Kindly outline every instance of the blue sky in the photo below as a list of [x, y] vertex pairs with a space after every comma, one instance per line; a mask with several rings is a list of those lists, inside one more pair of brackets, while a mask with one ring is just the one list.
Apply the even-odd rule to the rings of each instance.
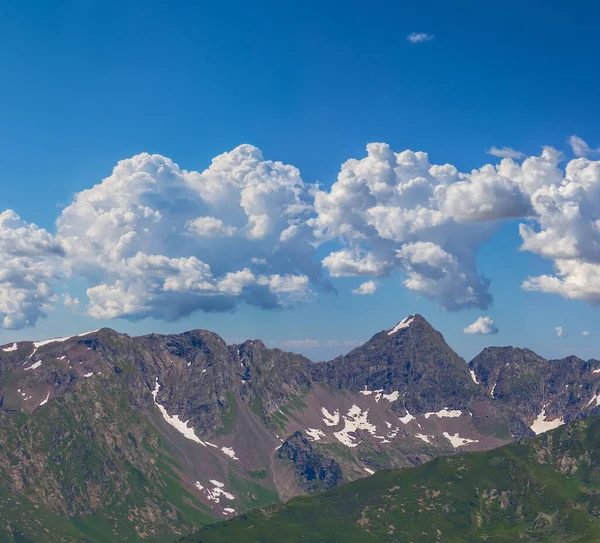
[[[407, 149], [428, 152], [431, 164], [453, 164], [461, 173], [501, 160], [486, 153], [492, 146], [509, 147], [530, 156], [539, 155], [543, 146], [551, 146], [565, 154], [564, 164], [575, 157], [566, 140], [574, 133], [594, 147], [600, 145], [597, 59], [600, 41], [596, 26], [600, 10], [595, 2], [503, 2], [501, 6], [475, 2], [297, 2], [215, 3], [191, 2], [5, 2], [0, 8], [0, 144], [2, 209], [12, 209], [24, 220], [57, 235], [56, 220], [77, 193], [100, 183], [119, 162], [146, 151], [170, 158], [184, 170], [203, 172], [214, 157], [247, 143], [261, 150], [265, 159], [296, 166], [306, 184], [318, 181], [327, 192], [347, 159], [364, 159], [368, 142], [386, 142], [397, 154]], [[61, 276], [55, 289], [60, 298], [65, 286], [82, 301], [75, 313], [59, 303], [32, 327], [0, 331], [0, 341], [53, 336], [106, 326], [129, 333], [170, 332], [206, 327], [233, 341], [257, 336], [273, 346], [310, 338], [309, 346], [294, 346], [315, 360], [330, 357], [414, 312], [422, 313], [463, 357], [470, 358], [488, 344], [526, 345], [546, 356], [561, 357], [572, 352], [587, 358], [600, 354], [600, 331], [593, 296], [568, 299], [556, 293], [524, 290], [520, 284], [529, 277], [553, 273], [553, 258], [543, 258], [538, 251], [520, 251], [519, 218], [508, 218], [477, 250], [477, 273], [489, 277], [493, 306], [443, 311], [438, 302], [403, 286], [405, 271], [395, 268], [388, 277], [332, 277], [333, 292], [316, 286], [307, 300], [286, 300], [286, 309], [266, 309], [241, 303], [235, 311], [205, 313], [200, 310], [174, 321], [165, 321], [157, 310], [147, 317], [94, 318], [86, 314], [86, 288], [93, 284], [92, 273]], [[498, 335], [464, 335], [463, 329], [481, 316], [491, 316], [499, 329]], [[317, 263], [344, 244], [335, 239], [318, 247], [312, 258]], [[371, 278], [379, 283], [374, 295], [354, 296], [350, 291]], [[432, 40], [412, 44], [406, 37], [413, 32], [430, 33]], [[568, 337], [556, 337], [555, 326], [568, 328]], [[595, 262], [592, 253], [576, 261]]]

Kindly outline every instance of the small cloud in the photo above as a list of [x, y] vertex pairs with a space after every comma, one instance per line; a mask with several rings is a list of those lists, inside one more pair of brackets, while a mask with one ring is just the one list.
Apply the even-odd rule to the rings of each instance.
[[500, 148], [493, 146], [488, 150], [488, 154], [498, 157], [505, 158], [519, 159], [524, 157], [525, 154], [509, 147], [504, 147]]
[[573, 134], [568, 140], [568, 142], [571, 147], [574, 154], [579, 157], [586, 157], [591, 155], [600, 154], [600, 148], [593, 149], [581, 138]]
[[470, 325], [463, 329], [464, 334], [483, 335], [496, 334], [499, 330], [492, 319], [486, 316], [487, 317], [480, 317], [474, 322]]
[[590, 333], [588, 331], [584, 330], [581, 335], [585, 337], [591, 336], [590, 335]]
[[73, 309], [77, 308], [80, 302], [78, 298], [74, 297], [67, 293], [65, 293], [63, 297], [63, 302], [65, 306], [71, 309]]
[[557, 337], [567, 337], [568, 335], [568, 331], [566, 328], [558, 326], [557, 327], [556, 325], [555, 330]]
[[375, 293], [377, 289], [378, 285], [375, 281], [370, 280], [363, 283], [357, 288], [352, 290], [352, 294], [359, 295], [371, 295]]
[[413, 32], [407, 36], [407, 40], [412, 43], [419, 43], [433, 40], [435, 36], [432, 34], [423, 33], [419, 33]]
[[361, 341], [355, 340], [320, 340], [310, 339], [287, 340], [280, 343], [281, 346], [288, 348], [324, 348], [347, 347], [355, 347], [361, 344]]

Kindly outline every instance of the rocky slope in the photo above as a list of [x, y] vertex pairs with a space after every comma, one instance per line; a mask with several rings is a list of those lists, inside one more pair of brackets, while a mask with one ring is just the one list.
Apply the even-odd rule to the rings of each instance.
[[313, 497], [297, 497], [283, 506], [270, 506], [206, 528], [180, 541], [187, 543], [280, 543], [346, 543], [397, 542], [448, 543], [483, 542], [590, 543], [600, 541], [600, 419], [595, 417], [579, 421], [530, 440], [525, 440], [483, 453], [468, 453], [439, 458], [417, 468], [399, 471], [384, 471]]
[[27, 511], [38, 508], [53, 526], [65, 525], [77, 535], [55, 528], [47, 541], [159, 541], [168, 533], [185, 533], [213, 518], [223, 518], [298, 495], [327, 489], [383, 469], [415, 466], [436, 457], [471, 450], [487, 450], [598, 412], [600, 389], [600, 362], [571, 358], [549, 362], [529, 351], [510, 348], [487, 348], [468, 365], [420, 315], [412, 315], [346, 355], [326, 363], [313, 363], [302, 356], [267, 347], [259, 340], [229, 346], [215, 333], [198, 330], [176, 335], [152, 335], [134, 338], [105, 329], [77, 336], [34, 343], [21, 342], [0, 347], [0, 508], [11, 511], [8, 524], [0, 527], [0, 541], [36, 535], [39, 525]]

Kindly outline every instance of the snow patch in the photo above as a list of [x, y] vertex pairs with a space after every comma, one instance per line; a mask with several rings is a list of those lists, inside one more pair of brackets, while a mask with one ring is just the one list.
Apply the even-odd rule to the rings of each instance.
[[376, 427], [368, 421], [368, 409], [363, 411], [357, 405], [353, 405], [349, 410], [347, 414], [343, 416], [344, 428], [339, 431], [334, 433], [334, 436], [343, 444], [349, 447], [356, 447], [360, 442], [356, 442], [357, 438], [355, 436], [349, 435], [359, 430], [367, 430], [371, 435], [375, 435]]
[[397, 324], [395, 328], [388, 332], [388, 335], [392, 335], [402, 329], [410, 328], [409, 327], [412, 322], [413, 322], [415, 315], [409, 315], [411, 316], [407, 317]]
[[534, 422], [530, 427], [537, 435], [541, 434], [553, 429], [557, 428], [566, 423], [562, 418], [558, 418], [550, 421], [546, 419], [545, 406]]
[[442, 435], [450, 441], [454, 448], [456, 448], [472, 443], [476, 443], [479, 441], [460, 437], [458, 433], [451, 435], [447, 432], [443, 432]]
[[235, 513], [235, 509], [231, 508], [224, 508], [223, 511], [227, 514], [231, 514]]
[[36, 362], [30, 366], [24, 369], [26, 370], [24, 371], [33, 370], [41, 366], [42, 362], [41, 361], [37, 361], [39, 362]]
[[398, 391], [394, 391], [389, 394], [382, 394], [382, 398], [386, 400], [391, 403], [392, 403], [399, 399], [400, 394]]
[[383, 389], [374, 390], [372, 391], [367, 389], [365, 385], [365, 389], [358, 392], [364, 395], [368, 395], [375, 394], [375, 401], [378, 402], [383, 398], [390, 402], [394, 402], [399, 398], [400, 394], [398, 391], [394, 391], [389, 394], [385, 394]]
[[[224, 484], [219, 482], [220, 481], [212, 480], [210, 482], [214, 487], [211, 489], [204, 487], [198, 480], [194, 483], [198, 490], [203, 491], [208, 499], [216, 503], [220, 502], [221, 496], [229, 500], [234, 500], [235, 498], [233, 495], [224, 490]], [[236, 512], [232, 509], [228, 508], [223, 509], [230, 512]]]
[[313, 441], [317, 441], [321, 439], [326, 437], [325, 433], [322, 430], [309, 428], [305, 430], [305, 432]]
[[98, 329], [75, 335], [66, 337], [61, 337], [35, 342], [33, 343], [34, 347], [33, 352], [29, 355], [28, 359], [30, 359], [40, 347], [49, 344], [56, 342], [64, 342], [72, 338], [77, 337], [82, 337], [100, 331]]
[[17, 343], [15, 343], [11, 346], [1, 349], [5, 352], [11, 352], [17, 350], [18, 346]]
[[431, 436], [426, 435], [422, 434], [415, 434], [415, 438], [416, 437], [427, 443], [431, 443], [430, 438]]
[[458, 410], [449, 410], [448, 408], [444, 408], [437, 412], [429, 412], [424, 414], [425, 418], [427, 419], [432, 416], [436, 416], [439, 418], [456, 418], [462, 416], [462, 411]]
[[93, 376], [95, 374], [92, 372], [90, 372], [85, 374], [84, 373], [83, 377], [86, 378]]
[[587, 406], [590, 406], [595, 400], [595, 406], [593, 407], [597, 407], [599, 402], [600, 402], [600, 393], [590, 398], [592, 399], [588, 402]]
[[156, 378], [155, 388], [152, 393], [154, 401], [165, 421], [176, 429], [186, 438], [202, 445], [206, 447], [206, 444], [197, 437], [193, 428], [189, 428], [188, 425], [189, 420], [184, 422], [180, 420], [178, 415], [170, 416], [165, 408], [157, 402], [157, 396], [159, 389], [161, 386]]
[[50, 396], [50, 392], [48, 392], [46, 397], [45, 398], [39, 405], [40, 407], [44, 405], [48, 402]]
[[413, 420], [417, 419], [407, 411], [407, 414], [404, 416], [399, 418], [400, 422], [404, 423], [402, 424], [407, 424]]
[[474, 371], [472, 370], [470, 370], [470, 374], [472, 379], [475, 384], [480, 384], [476, 377], [476, 375]]
[[340, 421], [340, 413], [336, 409], [332, 415], [326, 408], [322, 408], [321, 411], [324, 417], [323, 422], [328, 426], [337, 426]]
[[229, 447], [222, 447], [221, 450], [223, 453], [229, 457], [234, 460], [239, 460], [239, 458], [237, 457], [235, 452], [233, 448]]
[[494, 392], [496, 388], [497, 384], [497, 381], [493, 386], [490, 393], [491, 396], [494, 397]]
[[371, 475], [375, 473], [374, 471], [368, 468], [364, 467], [363, 468], [367, 473]]
[[[595, 373], [600, 373], [600, 368], [593, 370], [592, 373], [597, 374]], [[4, 350], [6, 350], [5, 348]]]

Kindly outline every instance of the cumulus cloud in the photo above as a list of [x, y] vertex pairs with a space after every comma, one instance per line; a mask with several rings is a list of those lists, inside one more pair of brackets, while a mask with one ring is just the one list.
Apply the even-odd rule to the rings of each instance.
[[566, 328], [558, 326], [555, 327], [555, 332], [558, 338], [563, 338], [568, 336], [568, 331]]
[[489, 317], [479, 317], [476, 321], [465, 328], [462, 329], [465, 334], [472, 334], [477, 335], [486, 336], [490, 334], [497, 334], [499, 330], [493, 320]]
[[419, 43], [433, 40], [435, 36], [432, 34], [412, 32], [407, 36], [407, 40], [412, 43]]
[[588, 157], [588, 156], [600, 153], [600, 148], [596, 149], [592, 149], [583, 139], [575, 135], [573, 135], [567, 140], [574, 154], [579, 157]]
[[585, 337], [587, 337], [591, 335], [588, 331], [584, 330], [585, 331], [582, 331], [581, 335]]
[[488, 150], [488, 154], [496, 157], [505, 158], [520, 159], [525, 157], [525, 154], [519, 151], [513, 149], [509, 147], [504, 147], [500, 148], [493, 146]]
[[323, 259], [322, 263], [332, 276], [356, 275], [382, 277], [397, 269], [405, 275], [404, 284], [410, 289], [437, 302], [440, 307], [451, 310], [475, 307], [485, 309], [492, 303], [488, 280], [476, 270], [476, 256], [480, 246], [496, 232], [501, 222], [510, 219], [522, 219], [519, 229], [523, 242], [521, 248], [552, 260], [556, 273], [526, 278], [522, 288], [558, 294], [568, 298], [600, 304], [600, 162], [584, 158], [573, 159], [562, 168], [562, 153], [545, 146], [539, 156], [530, 156], [520, 162], [505, 157], [496, 165], [488, 164], [465, 174], [449, 164], [439, 165], [431, 164], [426, 153], [407, 150], [395, 154], [386, 143], [372, 143], [367, 146], [367, 156], [361, 159], [350, 159], [343, 164], [337, 180], [329, 191], [318, 190], [315, 195], [316, 217], [311, 221], [319, 244], [333, 239], [342, 244]]
[[520, 224], [520, 232], [523, 242], [521, 249], [532, 252], [553, 261], [554, 273], [528, 278], [522, 283], [525, 289], [558, 294], [569, 299], [577, 299], [596, 304], [600, 302], [600, 162], [578, 157], [567, 164], [564, 177], [560, 183], [541, 186], [531, 196], [536, 221], [532, 224]]
[[378, 285], [376, 281], [370, 280], [360, 284], [359, 287], [352, 290], [352, 293], [356, 295], [371, 295], [375, 293], [377, 289]]
[[483, 335], [496, 334], [499, 330], [492, 319], [488, 316], [484, 317], [483, 316], [478, 318], [475, 322], [464, 328], [463, 331], [466, 334], [479, 335]]
[[[493, 220], [505, 210], [521, 199], [514, 196], [514, 184], [501, 180], [499, 189], [474, 191], [465, 206], [465, 195], [459, 196], [452, 187], [461, 183], [470, 183], [468, 188], [486, 183], [483, 178], [492, 174], [462, 174], [452, 165], [431, 165], [427, 153], [408, 151], [394, 153], [386, 143], [372, 143], [367, 146], [367, 157], [360, 159], [351, 159], [343, 164], [337, 180], [328, 191], [318, 190], [315, 195], [316, 216], [312, 222], [318, 243], [334, 240], [346, 246], [332, 252], [321, 261], [331, 276], [386, 276], [396, 269], [405, 274], [404, 286], [437, 302], [441, 307], [452, 310], [473, 307], [487, 308], [493, 300], [488, 292], [489, 280], [477, 273], [475, 265], [477, 249], [497, 228]], [[509, 204], [498, 204], [493, 198], [507, 200]], [[473, 225], [475, 220], [488, 220], [486, 224]]]
[[[451, 164], [433, 164], [426, 152], [407, 150], [395, 152], [386, 143], [369, 143], [364, 157], [351, 158], [341, 165], [336, 181], [328, 188], [305, 183], [296, 167], [264, 158], [259, 149], [246, 144], [215, 157], [204, 171], [186, 171], [166, 157], [144, 153], [119, 162], [107, 178], [79, 193], [60, 214], [55, 235], [22, 220], [11, 210], [0, 215], [0, 327], [18, 328], [36, 323], [60, 296], [67, 306], [76, 307], [76, 300], [58, 287], [69, 275], [89, 284], [78, 306], [94, 317], [139, 319], [149, 317], [173, 320], [197, 311], [230, 311], [244, 303], [268, 309], [283, 307], [310, 298], [318, 288], [331, 289], [327, 277], [357, 276], [366, 278], [353, 294], [372, 294], [375, 279], [393, 275], [408, 289], [450, 311], [471, 308], [487, 309], [493, 302], [489, 280], [477, 270], [477, 253], [507, 219], [520, 219], [521, 248], [551, 261], [554, 272], [523, 279], [522, 288], [600, 304], [600, 162], [581, 156], [564, 164], [561, 152], [546, 146], [538, 156], [525, 157], [510, 148], [489, 150], [501, 160], [463, 173]], [[589, 146], [571, 138], [576, 154], [588, 154]], [[317, 246], [324, 252], [320, 262], [314, 258]]]
[[89, 314], [99, 318], [121, 317], [138, 319], [150, 316], [173, 320], [197, 311], [225, 311], [233, 309], [241, 302], [266, 308], [279, 307], [291, 300], [297, 300], [310, 296], [310, 284], [320, 283], [320, 266], [313, 263], [312, 233], [306, 222], [312, 211], [312, 187], [304, 183], [296, 167], [264, 159], [260, 151], [249, 145], [242, 145], [215, 158], [209, 168], [201, 172], [184, 170], [168, 158], [144, 153], [118, 163], [110, 176], [95, 186], [76, 195], [74, 201], [63, 210], [57, 224], [58, 233], [65, 247], [71, 272], [86, 278], [92, 284], [87, 290]]
[[0, 328], [17, 329], [33, 325], [51, 309], [53, 303], [57, 298], [55, 287], [61, 276], [61, 258], [64, 253], [61, 243], [45, 230], [24, 222], [12, 209], [0, 213]]

